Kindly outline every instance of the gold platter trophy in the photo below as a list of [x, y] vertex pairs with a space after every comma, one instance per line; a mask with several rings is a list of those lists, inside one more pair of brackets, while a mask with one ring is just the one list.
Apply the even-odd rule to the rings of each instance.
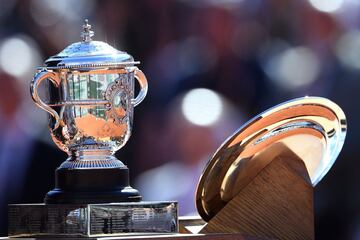
[[200, 179], [196, 194], [196, 203], [199, 215], [208, 223], [201, 229], [201, 233], [240, 233], [262, 239], [315, 239], [313, 195], [314, 188], [328, 172], [336, 160], [343, 146], [347, 130], [347, 124], [345, 114], [339, 106], [326, 98], [316, 97], [305, 97], [286, 102], [272, 108], [256, 116], [245, 124], [224, 142], [209, 161]]
[[[176, 202], [143, 202], [138, 191], [130, 187], [128, 168], [112, 155], [127, 142], [131, 133], [134, 107], [143, 100], [147, 92], [147, 81], [143, 73], [135, 66], [137, 62], [128, 54], [117, 50], [103, 42], [93, 41], [90, 26], [86, 21], [82, 35], [83, 41], [71, 45], [45, 62], [45, 66], [39, 69], [31, 83], [31, 91], [34, 101], [49, 114], [51, 136], [59, 148], [68, 153], [69, 157], [56, 171], [56, 188], [46, 194], [45, 204], [25, 204], [9, 205], [9, 236], [20, 236], [110, 236], [128, 233], [168, 233], [168, 236], [152, 236], [151, 239], [171, 239], [179, 230], [181, 239], [314, 239], [313, 189], [333, 165], [343, 146], [347, 130], [346, 118], [341, 108], [330, 100], [319, 97], [305, 97], [285, 102], [258, 115], [245, 124], [224, 142], [209, 161], [200, 178], [196, 192], [196, 207], [201, 218], [182, 218], [178, 221]], [[50, 81], [49, 90], [50, 102], [45, 104], [39, 97], [37, 88], [44, 79]], [[134, 98], [134, 79], [140, 83], [140, 93]], [[147, 239], [148, 236], [137, 236], [136, 239]]]

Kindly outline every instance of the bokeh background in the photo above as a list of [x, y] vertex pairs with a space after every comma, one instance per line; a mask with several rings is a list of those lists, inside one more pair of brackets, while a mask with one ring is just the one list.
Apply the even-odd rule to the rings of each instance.
[[41, 66], [48, 57], [56, 54], [73, 42], [80, 41], [80, 34], [84, 19], [88, 18], [95, 32], [94, 39], [107, 42], [118, 49], [125, 50], [141, 62], [140, 68], [145, 72], [149, 82], [149, 92], [145, 101], [135, 109], [134, 131], [130, 141], [116, 155], [131, 169], [132, 185], [140, 189], [146, 200], [179, 200], [181, 215], [194, 214], [196, 210], [193, 202], [196, 183], [206, 162], [224, 139], [254, 115], [272, 106], [293, 98], [311, 95], [327, 97], [339, 104], [347, 115], [349, 126], [348, 135], [342, 153], [331, 170], [315, 188], [316, 228], [317, 239], [360, 239], [360, 165], [358, 149], [360, 134], [359, 98], [360, 94], [360, 0], [188, 0], [104, 1], [86, 0], [71, 1], [31, 0], [0, 0], [0, 236], [6, 235], [6, 203], [42, 202], [45, 193], [54, 186], [53, 174], [55, 169], [67, 156], [52, 143], [48, 130], [46, 114], [34, 105], [29, 94], [29, 84], [37, 66]]

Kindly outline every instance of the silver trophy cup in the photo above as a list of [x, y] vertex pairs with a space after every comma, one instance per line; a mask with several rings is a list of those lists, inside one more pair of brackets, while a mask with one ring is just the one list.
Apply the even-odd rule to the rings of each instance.
[[[68, 153], [69, 157], [56, 171], [56, 187], [45, 196], [45, 203], [96, 203], [130, 201], [140, 201], [141, 197], [137, 190], [130, 187], [129, 180], [128, 168], [112, 154], [119, 150], [128, 140], [132, 132], [133, 114], [134, 106], [138, 105], [146, 96], [148, 87], [145, 75], [134, 65], [140, 63], [134, 61], [133, 57], [126, 53], [117, 50], [106, 43], [92, 40], [93, 33], [90, 26], [86, 20], [82, 34], [83, 40], [69, 46], [58, 54], [48, 59], [35, 75], [31, 83], [31, 95], [37, 105], [49, 113], [49, 123], [51, 135], [53, 140], [59, 148]], [[45, 103], [39, 96], [38, 88], [45, 79], [52, 83], [48, 87], [49, 103]], [[135, 78], [141, 87], [138, 94], [134, 99], [134, 92]]]

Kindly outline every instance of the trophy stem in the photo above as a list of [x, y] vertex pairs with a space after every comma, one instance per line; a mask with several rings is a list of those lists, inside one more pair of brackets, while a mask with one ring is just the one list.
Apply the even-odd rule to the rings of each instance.
[[47, 193], [45, 197], [45, 203], [50, 204], [81, 204], [100, 203], [123, 202], [136, 202], [142, 199], [138, 191], [130, 186], [129, 179], [129, 169], [120, 161], [113, 156], [109, 150], [105, 150], [95, 149], [97, 150], [73, 151], [69, 157], [55, 172], [55, 189]]
[[91, 169], [98, 168], [127, 168], [122, 162], [115, 157], [110, 149], [88, 149], [74, 149], [69, 152], [69, 157], [66, 161], [61, 164], [59, 168], [64, 169], [86, 169], [93, 168]]

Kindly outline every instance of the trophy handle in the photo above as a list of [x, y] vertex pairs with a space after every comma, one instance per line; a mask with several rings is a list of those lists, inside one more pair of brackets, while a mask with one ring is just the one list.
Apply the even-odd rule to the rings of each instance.
[[148, 83], [146, 78], [143, 72], [136, 67], [134, 67], [134, 76], [137, 80], [138, 81], [140, 86], [140, 90], [136, 98], [131, 100], [131, 103], [135, 106], [136, 106], [141, 103], [147, 94], [148, 88]]
[[30, 90], [33, 101], [41, 108], [47, 112], [53, 117], [55, 118], [55, 124], [53, 128], [53, 130], [57, 129], [59, 126], [59, 116], [57, 112], [41, 100], [38, 94], [38, 87], [44, 79], [49, 79], [57, 88], [60, 84], [60, 79], [56, 73], [43, 70], [35, 74], [35, 75], [32, 81], [31, 80]]

